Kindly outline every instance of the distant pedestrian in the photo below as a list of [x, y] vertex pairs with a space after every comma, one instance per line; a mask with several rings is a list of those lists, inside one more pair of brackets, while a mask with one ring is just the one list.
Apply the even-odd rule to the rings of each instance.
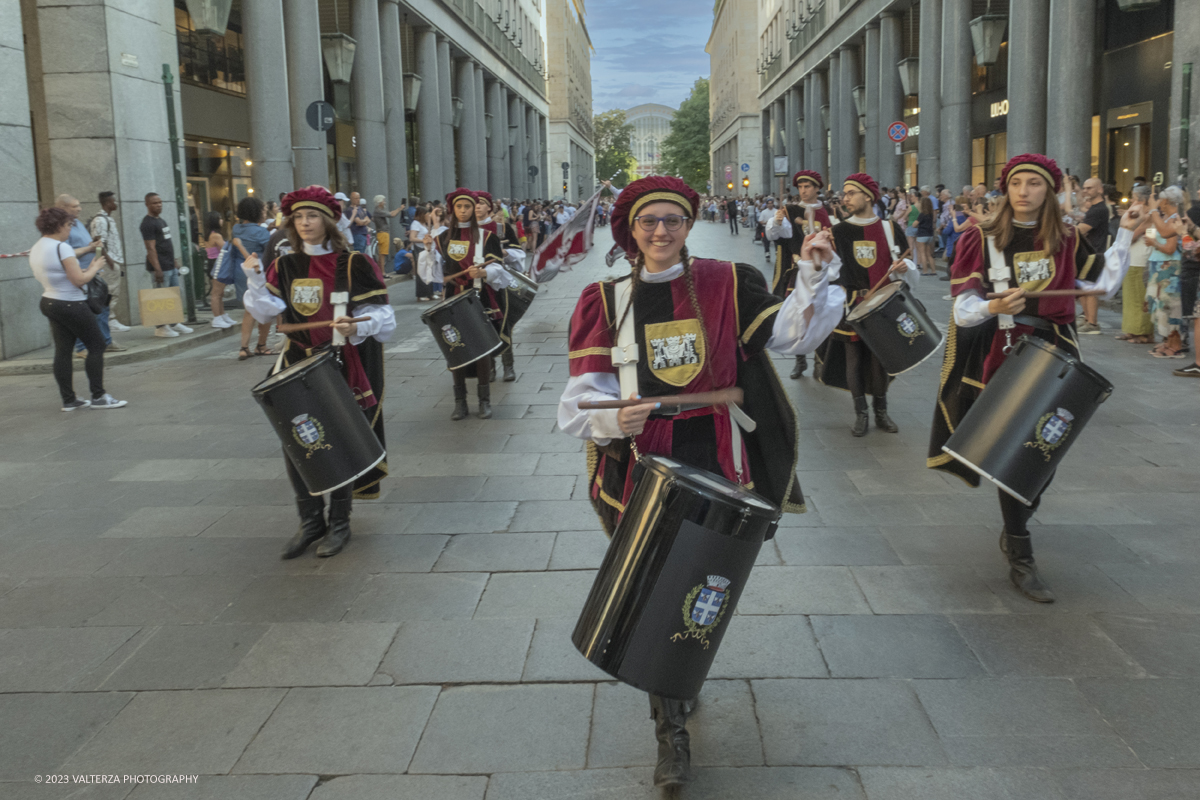
[[[140, 230], [147, 254], [146, 270], [153, 274], [153, 280], [156, 288], [167, 287], [179, 287], [179, 263], [175, 256], [170, 227], [161, 217], [163, 206], [162, 198], [156, 193], [152, 192], [143, 197], [148, 214], [141, 221]], [[181, 334], [193, 333], [193, 329], [181, 323], [157, 326], [154, 336], [164, 338], [177, 337]]]
[[[240, 222], [232, 229], [231, 236], [233, 247], [231, 253], [235, 274], [245, 274], [241, 266], [251, 255], [262, 256], [270, 239], [270, 233], [263, 224], [265, 219], [265, 208], [263, 203], [254, 197], [245, 197], [238, 203], [237, 212]], [[238, 360], [245, 360], [254, 355], [271, 355], [267, 346], [270, 324], [259, 324], [257, 347], [253, 353], [249, 349], [249, 340], [256, 321], [250, 313], [243, 313], [241, 328], [241, 339]]]
[[[55, 349], [53, 373], [60, 392], [63, 412], [90, 407], [103, 409], [124, 407], [127, 403], [115, 399], [104, 390], [103, 377], [105, 343], [95, 315], [89, 306], [86, 293], [82, 288], [107, 265], [103, 256], [93, 259], [87, 269], [82, 269], [73, 249], [68, 243], [74, 219], [66, 209], [56, 207], [42, 210], [35, 223], [42, 237], [29, 249], [29, 261], [33, 276], [44, 287], [40, 303], [40, 311], [49, 320]], [[91, 393], [91, 401], [79, 399], [73, 390], [72, 347], [77, 339], [82, 341], [87, 351], [84, 365]]]
[[[73, 249], [82, 270], [87, 270], [100, 246], [99, 240], [95, 239], [80, 219], [81, 205], [77, 199], [64, 193], [56, 198], [56, 206], [66, 211], [72, 218], [71, 230], [67, 242]], [[110, 307], [106, 302], [101, 311], [96, 311], [97, 323], [105, 343], [105, 349], [125, 350], [112, 342], [109, 324]], [[86, 358], [85, 346], [82, 340], [77, 340], [75, 344], [76, 357]]]
[[[123, 292], [126, 275], [126, 266], [120, 229], [116, 221], [111, 215], [119, 206], [114, 191], [99, 192], [98, 198], [102, 209], [89, 221], [89, 229], [94, 239], [98, 239], [100, 245], [99, 251], [106, 259], [108, 266], [100, 273], [107, 284], [111, 300], [111, 308], [116, 308]], [[115, 313], [111, 313], [108, 320], [109, 329], [127, 333], [131, 329], [117, 319]]]

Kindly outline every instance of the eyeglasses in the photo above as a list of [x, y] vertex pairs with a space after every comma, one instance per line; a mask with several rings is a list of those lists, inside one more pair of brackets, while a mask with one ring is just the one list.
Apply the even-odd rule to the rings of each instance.
[[660, 217], [649, 215], [641, 215], [634, 218], [634, 220], [640, 227], [643, 231], [652, 231], [656, 230], [660, 222], [664, 225], [667, 231], [675, 231], [679, 230], [686, 220], [692, 219], [687, 216], [671, 214], [666, 216]]

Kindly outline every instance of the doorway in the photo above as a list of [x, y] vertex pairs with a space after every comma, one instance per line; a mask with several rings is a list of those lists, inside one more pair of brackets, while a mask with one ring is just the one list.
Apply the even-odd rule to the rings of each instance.
[[1111, 181], [1118, 189], [1123, 197], [1127, 197], [1136, 176], [1149, 179], [1151, 150], [1151, 123], [1140, 123], [1109, 130], [1109, 144], [1108, 173], [1111, 177]]

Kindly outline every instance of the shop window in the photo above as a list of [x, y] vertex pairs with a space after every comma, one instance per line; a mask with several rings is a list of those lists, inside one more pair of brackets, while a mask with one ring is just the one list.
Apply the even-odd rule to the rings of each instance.
[[1008, 42], [1006, 41], [1001, 44], [999, 55], [996, 63], [989, 66], [980, 66], [972, 55], [971, 77], [972, 93], [977, 94], [1007, 87], [1008, 61]]
[[178, 42], [179, 70], [181, 80], [212, 87], [244, 95], [246, 93], [243, 40], [240, 22], [240, 11], [236, 9], [231, 12], [224, 37], [215, 37], [197, 33], [193, 27], [191, 19], [182, 0], [176, 0], [175, 19]]
[[976, 185], [980, 183], [986, 184], [990, 189], [994, 181], [1000, 174], [1007, 160], [1007, 133], [998, 133], [982, 137], [972, 139], [972, 184]]
[[236, 219], [236, 205], [243, 198], [252, 193], [251, 179], [253, 168], [249, 148], [230, 144], [187, 139], [184, 143], [188, 190], [191, 201], [201, 220], [205, 219], [208, 212], [215, 211], [221, 216], [226, 237]]

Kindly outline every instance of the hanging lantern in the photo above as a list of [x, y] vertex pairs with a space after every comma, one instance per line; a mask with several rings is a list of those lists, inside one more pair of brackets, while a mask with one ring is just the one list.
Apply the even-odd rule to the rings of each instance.
[[1007, 24], [1007, 17], [1003, 15], [986, 14], [972, 20], [969, 24], [976, 61], [980, 66], [989, 66], [997, 63]]
[[226, 31], [232, 0], [187, 0], [186, 4], [188, 13], [192, 20], [193, 27], [197, 33], [223, 37]]
[[1117, 4], [1120, 10], [1124, 12], [1133, 12], [1145, 10], [1156, 7], [1160, 4], [1160, 0], [1117, 0]]
[[492, 138], [492, 129], [494, 122], [494, 115], [490, 113], [484, 113], [485, 121], [485, 139], [489, 139]]
[[900, 72], [900, 76], [903, 94], [906, 96], [916, 94], [919, 86], [919, 57], [910, 57], [902, 60], [897, 65]]
[[405, 73], [403, 76], [403, 87], [405, 106], [406, 112], [416, 112], [422, 81], [421, 76], [415, 73]]
[[828, 130], [830, 125], [830, 108], [829, 104], [825, 104], [820, 107], [820, 112], [823, 128]]
[[336, 32], [334, 33], [325, 33], [321, 35], [323, 53], [330, 80], [335, 83], [346, 84], [350, 83], [356, 46], [356, 40], [344, 33]]
[[452, 97], [452, 125], [455, 129], [459, 128], [462, 121], [464, 106], [464, 102], [458, 97]]
[[861, 84], [852, 88], [851, 92], [857, 115], [861, 118], [865, 113], [865, 87]]

